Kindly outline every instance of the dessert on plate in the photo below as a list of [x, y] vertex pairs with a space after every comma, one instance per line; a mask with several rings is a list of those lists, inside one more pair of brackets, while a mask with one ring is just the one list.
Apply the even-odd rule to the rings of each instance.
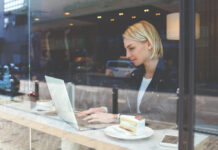
[[120, 118], [120, 123], [119, 127], [126, 130], [132, 134], [133, 135], [140, 135], [144, 133], [145, 127], [145, 119], [141, 116], [137, 116], [125, 115], [121, 115]]

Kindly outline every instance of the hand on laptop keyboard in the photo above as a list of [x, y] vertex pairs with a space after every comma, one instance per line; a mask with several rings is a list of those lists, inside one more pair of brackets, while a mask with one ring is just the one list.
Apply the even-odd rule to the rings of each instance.
[[106, 111], [104, 107], [97, 107], [95, 108], [91, 108], [87, 110], [77, 113], [77, 116], [80, 117], [85, 117], [85, 116], [97, 113], [106, 113]]
[[82, 120], [85, 120], [89, 122], [90, 123], [94, 122], [107, 123], [114, 123], [118, 121], [117, 118], [117, 114], [105, 113], [100, 112], [98, 113], [91, 114], [87, 116]]

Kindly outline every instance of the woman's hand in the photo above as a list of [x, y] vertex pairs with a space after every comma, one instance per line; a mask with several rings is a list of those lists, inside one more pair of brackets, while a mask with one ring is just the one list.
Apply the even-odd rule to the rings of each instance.
[[95, 108], [91, 108], [87, 110], [77, 113], [77, 116], [80, 117], [84, 117], [92, 114], [99, 113], [106, 113], [106, 111], [104, 107], [97, 107]]
[[114, 123], [118, 121], [117, 118], [117, 114], [103, 113], [99, 112], [99, 113], [92, 114], [84, 118], [83, 120], [85, 120], [91, 123], [92, 122], [107, 123]]

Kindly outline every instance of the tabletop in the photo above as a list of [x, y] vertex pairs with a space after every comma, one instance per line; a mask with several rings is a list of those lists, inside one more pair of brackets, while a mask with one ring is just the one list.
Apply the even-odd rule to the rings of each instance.
[[[154, 130], [153, 136], [144, 139], [136, 140], [123, 140], [115, 138], [110, 137], [104, 134], [104, 129], [94, 130], [78, 131], [58, 117], [54, 112], [55, 109], [52, 107], [51, 102], [46, 100], [37, 102], [13, 100], [4, 100], [6, 101], [1, 101], [0, 106], [0, 118], [13, 121], [14, 122], [28, 127], [39, 131], [53, 135], [58, 137], [67, 139], [67, 140], [99, 150], [105, 150], [109, 149], [118, 150], [123, 150], [127, 149], [136, 150], [174, 150], [179, 148], [168, 147], [164, 147], [159, 144], [165, 133], [174, 132], [172, 133], [178, 134], [175, 124], [166, 123], [160, 122], [150, 122], [148, 126]], [[208, 136], [203, 134], [195, 134], [195, 147], [200, 150], [202, 149], [202, 143], [206, 145], [208, 140]], [[44, 109], [44, 111], [41, 110]]]

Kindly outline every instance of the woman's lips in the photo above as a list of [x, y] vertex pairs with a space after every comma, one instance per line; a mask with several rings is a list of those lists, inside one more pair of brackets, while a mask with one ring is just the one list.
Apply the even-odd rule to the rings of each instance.
[[132, 59], [131, 62], [134, 63], [134, 61], [137, 59]]

